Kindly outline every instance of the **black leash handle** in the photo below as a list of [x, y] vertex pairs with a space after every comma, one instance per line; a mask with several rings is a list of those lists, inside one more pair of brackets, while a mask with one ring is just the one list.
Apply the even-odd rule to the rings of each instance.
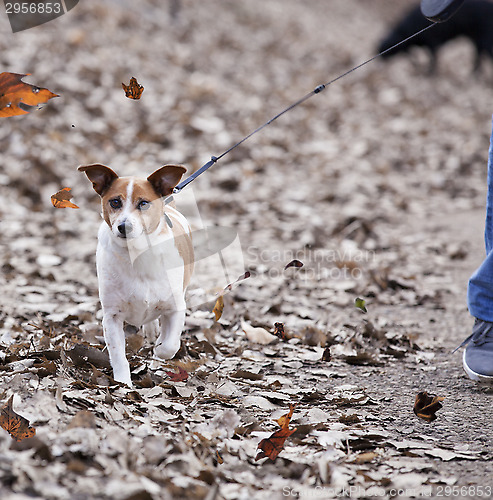
[[237, 147], [244, 143], [244, 142], [282, 116], [315, 95], [320, 93], [330, 85], [369, 63], [381, 56], [422, 33], [439, 23], [433, 21], [432, 23], [410, 36], [349, 70], [326, 83], [319, 85], [313, 90], [300, 99], [290, 105], [272, 118], [256, 129], [218, 156], [212, 156], [210, 161], [205, 164], [199, 169], [176, 186], [173, 190], [173, 194], [177, 194], [184, 188], [218, 161]]

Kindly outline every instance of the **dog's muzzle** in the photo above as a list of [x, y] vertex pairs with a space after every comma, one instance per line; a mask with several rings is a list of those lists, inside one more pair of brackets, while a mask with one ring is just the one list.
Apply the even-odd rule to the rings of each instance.
[[133, 230], [133, 226], [131, 222], [127, 220], [123, 220], [117, 227], [118, 231], [118, 235], [119, 237], [126, 238], [132, 231]]

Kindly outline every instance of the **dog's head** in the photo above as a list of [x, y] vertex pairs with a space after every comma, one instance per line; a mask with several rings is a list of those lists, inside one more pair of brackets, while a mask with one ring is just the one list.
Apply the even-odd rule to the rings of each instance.
[[102, 207], [102, 215], [114, 235], [119, 238], [136, 238], [145, 234], [149, 234], [156, 230], [163, 218], [163, 197], [169, 196], [186, 171], [185, 167], [178, 165], [166, 165], [157, 170], [145, 179], [133, 177], [120, 177], [109, 167], [99, 164], [80, 166], [78, 170], [84, 172], [92, 183], [95, 191], [101, 197]]

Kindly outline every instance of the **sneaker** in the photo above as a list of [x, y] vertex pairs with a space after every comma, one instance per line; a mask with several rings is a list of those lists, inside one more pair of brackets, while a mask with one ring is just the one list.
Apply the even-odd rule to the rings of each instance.
[[493, 323], [477, 319], [474, 324], [472, 333], [456, 350], [461, 347], [466, 346], [463, 356], [463, 367], [468, 377], [475, 381], [493, 384]]

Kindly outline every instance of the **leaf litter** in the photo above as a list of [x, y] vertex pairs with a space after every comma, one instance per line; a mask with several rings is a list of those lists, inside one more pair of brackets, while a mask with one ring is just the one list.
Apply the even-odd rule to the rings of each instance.
[[[381, 6], [362, 6], [353, 1], [334, 2], [329, 12], [319, 0], [309, 9], [295, 1], [227, 5], [215, 1], [189, 9], [185, 1], [175, 23], [152, 1], [126, 10], [113, 1], [104, 6], [77, 5], [66, 25], [49, 23], [49, 30], [36, 33], [37, 44], [18, 38], [19, 53], [31, 54], [32, 73], [46, 85], [77, 97], [22, 118], [22, 130], [5, 120], [3, 173], [0, 182], [2, 201], [2, 264], [3, 306], [0, 317], [0, 360], [4, 405], [16, 393], [15, 407], [37, 434], [19, 442], [1, 431], [1, 496], [20, 494], [52, 498], [205, 498], [212, 493], [221, 498], [268, 498], [289, 491], [318, 491], [316, 487], [411, 488], [481, 484], [491, 471], [492, 444], [481, 438], [491, 426], [489, 393], [471, 387], [445, 351], [464, 335], [463, 283], [453, 276], [473, 269], [479, 252], [451, 227], [471, 227], [469, 220], [445, 224], [452, 206], [469, 218], [475, 210], [483, 219], [484, 155], [488, 139], [485, 87], [465, 72], [468, 64], [443, 65], [448, 78], [430, 83], [405, 59], [385, 67], [374, 66], [348, 79], [315, 105], [310, 103], [231, 156], [230, 168], [218, 168], [196, 183], [202, 216], [215, 224], [236, 226], [253, 279], [231, 288], [221, 319], [215, 323], [211, 303], [190, 311], [178, 359], [154, 364], [149, 340], [128, 346], [135, 389], [130, 390], [114, 382], [102, 340], [94, 261], [99, 208], [90, 194], [78, 187], [75, 166], [91, 162], [122, 163], [129, 174], [154, 171], [156, 158], [171, 157], [198, 169], [197, 159], [228, 144], [319, 79], [346, 69], [386, 31]], [[297, 404], [289, 425], [298, 429], [286, 441], [275, 462], [256, 462], [258, 443], [276, 431], [266, 424], [285, 415], [287, 406]], [[447, 396], [447, 404], [430, 425], [412, 415], [415, 393], [424, 387]], [[146, 98], [133, 103], [122, 98], [121, 74], [146, 74]], [[50, 194], [69, 184], [84, 211], [50, 211]], [[251, 341], [243, 329], [260, 329], [268, 344]], [[353, 307], [356, 294], [372, 306], [364, 316]], [[468, 113], [457, 110], [456, 87], [463, 89]], [[35, 56], [39, 48], [58, 51], [52, 62]], [[282, 323], [289, 338], [285, 341], [272, 334], [274, 323]], [[144, 36], [132, 36], [132, 49], [119, 58], [131, 30]], [[175, 382], [166, 374], [187, 371], [188, 380]], [[285, 263], [297, 260], [305, 265], [284, 272]], [[386, 7], [385, 16], [398, 15], [398, 3]], [[69, 38], [72, 49], [61, 50], [57, 40]], [[466, 55], [452, 50], [451, 59], [465, 61]], [[3, 54], [17, 58], [17, 48], [8, 47]], [[73, 69], [60, 73], [56, 59]], [[155, 46], [146, 42], [149, 32], [157, 37]], [[321, 42], [337, 51], [319, 50]], [[364, 8], [365, 17], [351, 15]], [[273, 83], [284, 90], [272, 93]]]

